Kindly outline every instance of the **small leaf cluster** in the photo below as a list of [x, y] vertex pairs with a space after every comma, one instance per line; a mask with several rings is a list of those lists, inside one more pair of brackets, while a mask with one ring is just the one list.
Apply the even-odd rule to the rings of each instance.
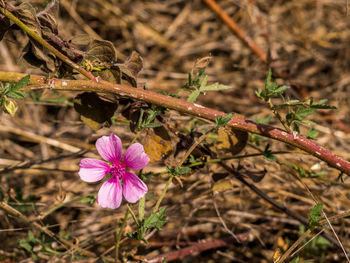
[[148, 230], [153, 230], [155, 227], [157, 230], [161, 230], [161, 228], [167, 221], [165, 217], [166, 208], [162, 208], [156, 213], [152, 212], [149, 216], [142, 220], [138, 222], [138, 231], [132, 233], [130, 232], [126, 235], [130, 238], [134, 238], [135, 239], [144, 241], [146, 244], [145, 236]]
[[270, 160], [268, 161], [272, 161], [272, 162], [277, 160], [276, 156], [272, 154], [272, 151], [270, 149], [270, 144], [267, 144], [263, 152], [262, 153], [265, 159]]
[[29, 230], [28, 233], [28, 237], [19, 239], [18, 243], [20, 247], [21, 247], [29, 253], [34, 260], [38, 260], [38, 253], [41, 253], [49, 255], [60, 255], [61, 253], [52, 249], [50, 243], [49, 245], [49, 241], [45, 240], [45, 236], [43, 233], [40, 238], [36, 238], [33, 233], [33, 232]]
[[[137, 125], [138, 130], [142, 130], [144, 128], [155, 128], [159, 127], [163, 125], [163, 123], [159, 122], [155, 122], [156, 117], [164, 113], [164, 108], [156, 106], [157, 107], [155, 107], [150, 106], [146, 109], [141, 108], [140, 113], [140, 114]], [[147, 114], [144, 113], [147, 112]]]
[[225, 116], [218, 116], [215, 118], [215, 122], [216, 124], [215, 129], [217, 130], [221, 127], [222, 127], [226, 126], [231, 119], [234, 115], [234, 113], [230, 113]]
[[[300, 125], [311, 125], [315, 123], [305, 118], [314, 114], [317, 109], [336, 109], [336, 107], [326, 104], [327, 100], [325, 99], [315, 102], [313, 98], [306, 99], [301, 101], [299, 100], [292, 100], [284, 97], [284, 93], [289, 87], [285, 85], [279, 87], [277, 83], [271, 81], [272, 74], [269, 69], [264, 90], [260, 89], [256, 92], [256, 96], [268, 104], [270, 108], [274, 114], [276, 116], [286, 129], [289, 133], [292, 129], [300, 134]], [[315, 139], [318, 134], [318, 132], [312, 129], [309, 129], [307, 135], [308, 139]], [[278, 104], [273, 104], [272, 99], [278, 97], [282, 99], [282, 103]], [[286, 112], [284, 118], [282, 114], [282, 111]]]
[[278, 87], [278, 84], [275, 82], [271, 82], [272, 73], [271, 69], [269, 69], [266, 81], [264, 90], [260, 89], [260, 88], [255, 92], [257, 97], [264, 101], [267, 101], [273, 98], [280, 96], [284, 93], [284, 91], [288, 89], [289, 87], [285, 85]]
[[21, 79], [16, 83], [8, 83], [8, 84], [4, 86], [1, 83], [0, 100], [0, 105], [4, 111], [12, 116], [16, 113], [18, 107], [15, 101], [15, 99], [22, 99], [25, 97], [25, 93], [22, 91], [20, 91], [20, 89], [28, 85], [30, 79], [30, 75], [27, 75]]
[[300, 177], [305, 178], [319, 178], [323, 175], [326, 173], [324, 171], [316, 172], [317, 173], [310, 171], [306, 170], [303, 168], [296, 165], [295, 164], [294, 168], [298, 173]]
[[208, 80], [208, 76], [205, 71], [205, 66], [204, 68], [200, 68], [196, 74], [193, 77], [191, 73], [188, 74], [188, 80], [186, 84], [184, 85], [182, 89], [188, 90], [192, 91], [188, 97], [187, 101], [190, 102], [195, 102], [198, 97], [201, 93], [205, 94], [205, 92], [210, 91], [215, 91], [224, 90], [232, 88], [231, 86], [227, 86], [222, 84], [216, 83], [209, 85], [207, 85]]
[[308, 217], [308, 226], [312, 229], [314, 229], [316, 227], [321, 226], [319, 222], [322, 217], [321, 212], [323, 208], [323, 204], [321, 203], [317, 203], [311, 210]]
[[191, 170], [191, 168], [187, 167], [169, 167], [167, 166], [166, 168], [168, 172], [169, 175], [174, 176], [179, 176], [189, 173]]

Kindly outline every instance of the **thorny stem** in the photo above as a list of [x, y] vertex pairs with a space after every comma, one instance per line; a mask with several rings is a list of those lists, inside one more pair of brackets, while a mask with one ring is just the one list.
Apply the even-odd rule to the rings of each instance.
[[[119, 253], [120, 241], [123, 231], [124, 228], [128, 217], [129, 211], [130, 210], [128, 208], [125, 212], [125, 214], [121, 225], [118, 229], [118, 223], [116, 229], [115, 247], [115, 263], [118, 263], [119, 259]], [[129, 206], [127, 207], [129, 208]]]
[[[40, 84], [32, 89], [38, 89], [47, 88], [59, 90], [82, 91], [92, 91], [115, 94], [142, 101], [178, 111], [182, 113], [191, 115], [198, 118], [202, 118], [213, 121], [219, 116], [226, 116], [224, 112], [217, 111], [213, 109], [204, 107], [195, 103], [191, 103], [183, 100], [141, 89], [138, 89], [120, 84], [116, 84], [101, 80], [99, 81], [89, 72], [77, 65], [65, 56], [34, 32], [7, 10], [0, 6], [0, 10], [3, 14], [20, 27], [32, 37], [45, 47], [47, 48], [63, 61], [90, 79], [90, 81], [74, 80], [66, 80], [50, 79], [47, 83], [43, 77], [35, 76], [33, 81], [33, 75], [31, 78], [31, 84]], [[266, 137], [281, 141], [294, 146], [307, 152], [324, 161], [330, 166], [350, 175], [350, 163], [334, 154], [330, 151], [320, 146], [311, 140], [297, 134], [292, 134], [271, 126], [256, 123], [252, 121], [244, 119], [242, 115], [236, 114], [231, 119], [227, 126]], [[17, 81], [21, 78], [19, 73], [10, 73], [0, 72], [0, 81]], [[210, 0], [205, 0], [208, 5], [216, 2]], [[216, 6], [216, 10], [223, 11]]]
[[[214, 121], [219, 116], [226, 116], [226, 113], [200, 105], [150, 91], [104, 81], [97, 82], [85, 80], [46, 79], [45, 77], [36, 75], [31, 75], [30, 84], [35, 84], [22, 90], [50, 89], [55, 90], [84, 91], [116, 94], [120, 96], [146, 102], [177, 111], [181, 113], [191, 115], [198, 118]], [[242, 115], [235, 114], [226, 126], [244, 131], [249, 132], [280, 141], [296, 147], [324, 161], [330, 166], [335, 168], [350, 176], [350, 163], [309, 139], [298, 134], [291, 134], [272, 126], [256, 123], [250, 120], [245, 119]], [[15, 82], [26, 76], [26, 74], [11, 72], [0, 72], [0, 81]]]
[[64, 62], [71, 67], [76, 70], [89, 79], [95, 81], [95, 76], [91, 73], [87, 71], [72, 61], [66, 56], [64, 55], [51, 45], [39, 35], [31, 29], [15, 16], [10, 12], [4, 8], [0, 6], [0, 12], [2, 13], [13, 22], [18, 26], [31, 37], [39, 43], [44, 47], [53, 53], [53, 54]]

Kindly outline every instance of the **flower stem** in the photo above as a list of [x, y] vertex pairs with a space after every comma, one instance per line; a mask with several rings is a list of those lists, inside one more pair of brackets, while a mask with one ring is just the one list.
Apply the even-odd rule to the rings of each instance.
[[122, 235], [123, 231], [124, 228], [128, 217], [129, 209], [127, 209], [124, 216], [121, 226], [118, 229], [118, 222], [117, 225], [116, 229], [115, 244], [115, 263], [118, 263], [119, 259], [119, 251], [121, 235]]
[[130, 204], [127, 204], [128, 210], [130, 213], [133, 219], [139, 228], [139, 223], [132, 209], [129, 205]]
[[139, 221], [142, 221], [144, 219], [144, 215], [145, 201], [145, 196], [143, 197], [139, 200]]
[[153, 210], [153, 213], [156, 213], [157, 212], [162, 201], [165, 196], [166, 192], [167, 192], [168, 188], [170, 185], [174, 176], [172, 175], [171, 175], [164, 189], [163, 190], [163, 191], [156, 204]]

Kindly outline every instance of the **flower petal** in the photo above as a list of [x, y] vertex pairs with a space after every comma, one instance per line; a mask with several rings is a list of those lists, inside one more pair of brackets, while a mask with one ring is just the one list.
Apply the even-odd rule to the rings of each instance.
[[145, 152], [143, 146], [139, 143], [134, 143], [127, 149], [124, 155], [123, 162], [127, 167], [134, 170], [138, 170], [142, 169], [147, 165], [150, 160], [148, 156]]
[[118, 162], [120, 159], [122, 155], [122, 143], [119, 137], [112, 133], [108, 136], [103, 136], [96, 141], [96, 147], [98, 152], [101, 156], [101, 157], [107, 161], [112, 162]]
[[122, 188], [119, 180], [115, 178], [112, 178], [103, 183], [98, 193], [97, 201], [100, 206], [104, 208], [108, 208], [115, 209], [119, 207], [122, 201]]
[[138, 177], [134, 174], [130, 172], [126, 172], [124, 176], [123, 191], [124, 198], [130, 203], [134, 203], [144, 196], [147, 193], [148, 189], [146, 184]]
[[109, 173], [110, 169], [110, 166], [106, 163], [100, 160], [88, 158], [85, 158], [81, 160], [79, 165], [80, 169], [79, 171], [79, 175], [82, 180], [86, 182], [95, 182], [101, 180], [105, 175]]

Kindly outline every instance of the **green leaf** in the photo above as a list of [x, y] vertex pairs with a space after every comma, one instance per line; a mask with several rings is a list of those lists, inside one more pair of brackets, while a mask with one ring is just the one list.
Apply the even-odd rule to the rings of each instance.
[[274, 93], [277, 94], [277, 95], [282, 93], [289, 88], [288, 86], [284, 85], [274, 90]]
[[219, 116], [215, 118], [216, 125], [216, 129], [218, 129], [223, 126], [227, 125], [230, 120], [231, 120], [234, 115], [234, 113], [231, 113], [227, 114], [227, 115], [223, 117], [224, 116]]
[[165, 216], [166, 208], [161, 208], [159, 212], [155, 213], [153, 213], [145, 219], [144, 223], [144, 227], [149, 228], [154, 228], [154, 227], [158, 229], [158, 230], [162, 229], [160, 227], [164, 225], [167, 222], [164, 216]]
[[311, 229], [316, 228], [314, 227], [320, 226], [320, 222], [319, 224], [320, 219], [322, 219], [321, 212], [323, 208], [323, 204], [321, 203], [317, 203], [310, 212], [309, 215], [308, 220], [308, 224]]
[[309, 128], [307, 132], [307, 138], [310, 139], [314, 140], [318, 136], [319, 132], [316, 130], [311, 129], [313, 128]]
[[304, 119], [306, 117], [315, 113], [315, 109], [314, 108], [310, 108], [298, 107], [295, 113], [296, 117], [300, 120]]
[[276, 156], [272, 154], [272, 151], [268, 148], [270, 148], [270, 144], [267, 144], [264, 150], [263, 154], [264, 158], [265, 158], [270, 161], [275, 161], [277, 160]]
[[191, 170], [191, 168], [187, 167], [171, 167], [171, 168], [167, 166], [166, 168], [169, 174], [173, 176], [179, 176], [189, 173]]
[[200, 95], [200, 91], [198, 90], [194, 90], [189, 96], [187, 100], [189, 102], [195, 102], [199, 95]]
[[28, 84], [30, 80], [30, 75], [28, 75], [24, 77], [17, 82], [13, 88], [12, 91], [16, 91], [28, 85]]
[[159, 127], [163, 125], [161, 122], [152, 122], [154, 123], [150, 123], [142, 126], [145, 128], [154, 128]]
[[20, 239], [19, 242], [19, 246], [25, 249], [26, 251], [31, 252], [32, 252], [32, 247], [26, 239]]
[[16, 99], [23, 99], [25, 97], [25, 93], [20, 91], [13, 91], [9, 93], [8, 96], [8, 97]]

